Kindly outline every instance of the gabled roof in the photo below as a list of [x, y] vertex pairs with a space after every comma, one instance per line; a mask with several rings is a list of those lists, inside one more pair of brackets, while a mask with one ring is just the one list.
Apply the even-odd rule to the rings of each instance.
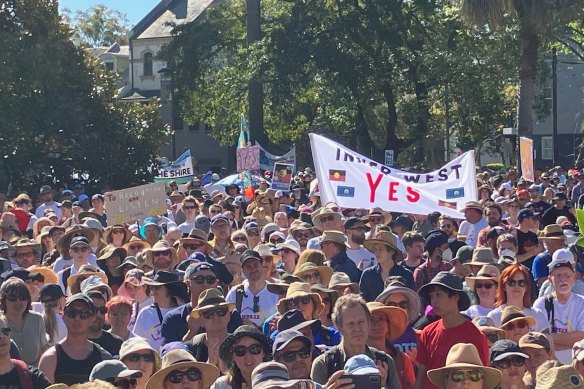
[[129, 39], [136, 39], [170, 37], [174, 26], [194, 21], [216, 0], [161, 0], [159, 4], [150, 11], [130, 32]]

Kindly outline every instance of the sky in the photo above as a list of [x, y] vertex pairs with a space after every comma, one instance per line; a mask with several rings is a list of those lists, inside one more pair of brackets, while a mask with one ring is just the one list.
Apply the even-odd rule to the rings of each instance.
[[76, 10], [86, 10], [98, 4], [103, 4], [112, 9], [117, 10], [125, 14], [131, 26], [133, 26], [139, 22], [160, 0], [59, 0], [59, 9], [69, 8], [74, 15]]

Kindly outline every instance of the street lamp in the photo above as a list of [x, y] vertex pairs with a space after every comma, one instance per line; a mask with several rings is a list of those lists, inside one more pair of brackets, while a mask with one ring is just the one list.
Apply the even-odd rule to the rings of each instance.
[[[170, 91], [168, 97], [169, 102], [170, 100], [170, 126], [172, 131], [171, 138], [171, 158], [174, 163], [176, 156], [176, 149], [175, 126], [174, 99], [174, 78], [172, 68], [164, 67], [157, 72], [161, 75], [161, 81], [166, 81], [170, 81]], [[162, 88], [162, 82], [161, 83], [161, 90]]]

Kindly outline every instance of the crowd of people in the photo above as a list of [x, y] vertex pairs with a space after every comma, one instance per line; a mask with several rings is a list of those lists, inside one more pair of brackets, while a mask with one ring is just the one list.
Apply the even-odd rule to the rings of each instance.
[[0, 197], [0, 389], [32, 388], [215, 389], [320, 388], [332, 389], [373, 388], [467, 388], [584, 388], [584, 292], [581, 236], [584, 172], [556, 167], [547, 172], [537, 171], [535, 182], [527, 182], [512, 169], [499, 176], [484, 172], [477, 174], [478, 199], [466, 203], [458, 218], [434, 212], [426, 216], [378, 209], [344, 209], [332, 202], [322, 203], [310, 168], [297, 172], [290, 191], [270, 190], [268, 179], [260, 182], [253, 198], [246, 198], [238, 185], [207, 191], [196, 178], [182, 187], [170, 181], [166, 213], [132, 224], [109, 224], [103, 194], [86, 195], [81, 185], [57, 191], [45, 184], [37, 195], [22, 192]]

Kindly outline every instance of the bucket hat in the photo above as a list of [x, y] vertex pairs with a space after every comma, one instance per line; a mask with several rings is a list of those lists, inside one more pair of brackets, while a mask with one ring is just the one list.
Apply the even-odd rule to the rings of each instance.
[[318, 266], [311, 262], [305, 262], [300, 266], [295, 269], [294, 275], [302, 279], [304, 274], [309, 273], [316, 271], [319, 273], [320, 277], [321, 283], [328, 285], [333, 274], [333, 269], [327, 266]]
[[33, 265], [26, 269], [32, 273], [38, 273], [43, 275], [44, 279], [44, 284], [58, 284], [58, 277], [57, 275], [51, 268], [44, 266]]
[[364, 247], [370, 251], [372, 251], [372, 246], [376, 243], [380, 243], [390, 248], [396, 252], [401, 252], [397, 246], [397, 240], [395, 236], [391, 231], [385, 231], [381, 230], [383, 231], [378, 231], [375, 235], [373, 239], [366, 240], [363, 244]]
[[98, 288], [105, 288], [107, 292], [107, 301], [111, 300], [112, 295], [112, 291], [108, 284], [103, 282], [102, 278], [96, 275], [92, 275], [80, 282], [80, 289], [81, 293], [87, 294], [91, 291]]
[[412, 289], [408, 288], [401, 282], [394, 281], [394, 282], [388, 285], [378, 296], [375, 301], [380, 302], [387, 306], [387, 298], [393, 294], [402, 294], [408, 301], [407, 315], [408, 317], [408, 323], [411, 323], [418, 319], [421, 311], [421, 304], [420, 297]]
[[523, 320], [527, 321], [529, 328], [533, 328], [536, 324], [536, 320], [531, 316], [526, 316], [521, 308], [514, 306], [506, 306], [502, 311], [500, 328], [505, 329], [504, 327], [511, 323], [518, 321]]
[[226, 302], [225, 298], [219, 290], [215, 288], [211, 288], [203, 291], [199, 296], [198, 300], [197, 305], [191, 312], [191, 317], [195, 319], [199, 317], [203, 311], [213, 308], [218, 308], [225, 307], [227, 308], [230, 313], [235, 308], [235, 304]]
[[235, 342], [242, 338], [247, 337], [254, 339], [260, 344], [268, 360], [270, 356], [272, 348], [272, 341], [265, 335], [254, 325], [242, 325], [235, 330], [233, 334], [228, 335], [227, 337], [220, 346], [219, 352], [221, 360], [229, 367], [233, 367], [233, 346]]
[[537, 376], [536, 389], [551, 389], [560, 388], [564, 389], [573, 388], [580, 388], [584, 386], [584, 381], [581, 375], [570, 365], [563, 365], [565, 366], [553, 367], [543, 372]]
[[326, 231], [321, 235], [320, 240], [321, 243], [329, 242], [333, 242], [338, 244], [342, 246], [346, 246], [347, 248], [351, 248], [350, 247], [347, 242], [347, 238], [345, 234], [343, 232], [339, 231], [335, 231], [331, 230], [332, 231]]
[[217, 367], [209, 363], [199, 362], [186, 350], [177, 349], [170, 351], [163, 356], [161, 362], [161, 370], [158, 371], [151, 376], [146, 385], [146, 389], [156, 389], [163, 388], [166, 377], [174, 370], [182, 370], [190, 368], [196, 368], [202, 373], [202, 385], [203, 389], [209, 388], [219, 377], [220, 373]]
[[305, 296], [310, 297], [313, 303], [315, 315], [317, 316], [321, 313], [324, 308], [321, 297], [318, 293], [312, 291], [308, 283], [300, 282], [294, 282], [290, 284], [287, 290], [286, 297], [279, 300], [277, 305], [277, 309], [280, 314], [284, 314], [287, 310], [287, 303], [296, 298]]
[[359, 285], [356, 283], [351, 281], [349, 277], [346, 273], [342, 272], [334, 272], [331, 277], [328, 286], [330, 289], [334, 289], [336, 287], [350, 287], [352, 293], [357, 294], [359, 293]]
[[422, 286], [418, 292], [419, 295], [427, 301], [430, 301], [429, 292], [432, 286], [441, 286], [459, 293], [458, 309], [461, 311], [468, 309], [470, 305], [470, 300], [468, 294], [464, 291], [463, 286], [462, 279], [453, 273], [442, 271], [437, 274], [429, 283]]
[[127, 250], [122, 247], [117, 247], [113, 245], [109, 244], [101, 251], [101, 255], [96, 259], [103, 261], [108, 259], [114, 256], [114, 255], [118, 255], [122, 261], [126, 258], [127, 254]]
[[483, 266], [487, 264], [494, 264], [494, 259], [493, 254], [491, 248], [483, 247], [478, 247], [474, 249], [471, 261], [467, 263], [467, 265], [474, 266]]
[[498, 267], [493, 264], [489, 264], [483, 266], [476, 276], [470, 276], [465, 278], [467, 285], [471, 290], [475, 290], [475, 282], [479, 280], [491, 280], [498, 284], [500, 279], [500, 271]]
[[147, 242], [135, 236], [132, 236], [129, 241], [122, 246], [126, 251], [129, 251], [129, 247], [133, 245], [141, 245], [146, 249], [150, 249], [151, 245]]
[[83, 236], [90, 242], [94, 239], [96, 232], [93, 230], [82, 225], [74, 225], [67, 228], [64, 233], [59, 239], [56, 243], [57, 249], [62, 256], [69, 257], [69, 249], [71, 242], [72, 238], [79, 236]]
[[107, 243], [114, 230], [122, 230], [124, 234], [124, 238], [122, 242], [127, 242], [131, 239], [133, 235], [132, 234], [125, 226], [120, 224], [115, 224], [117, 225], [110, 226], [105, 229], [104, 235], [104, 239]]
[[545, 226], [541, 233], [539, 237], [540, 240], [564, 240], [567, 238], [566, 237], [563, 230], [560, 225], [556, 224], [548, 224], [550, 225]]
[[153, 264], [153, 252], [159, 252], [170, 251], [171, 263], [169, 267], [174, 268], [178, 263], [178, 258], [177, 253], [175, 248], [170, 245], [166, 240], [162, 240], [155, 243], [150, 249], [146, 250], [146, 256], [145, 265], [146, 265], [152, 268], [155, 268]]

